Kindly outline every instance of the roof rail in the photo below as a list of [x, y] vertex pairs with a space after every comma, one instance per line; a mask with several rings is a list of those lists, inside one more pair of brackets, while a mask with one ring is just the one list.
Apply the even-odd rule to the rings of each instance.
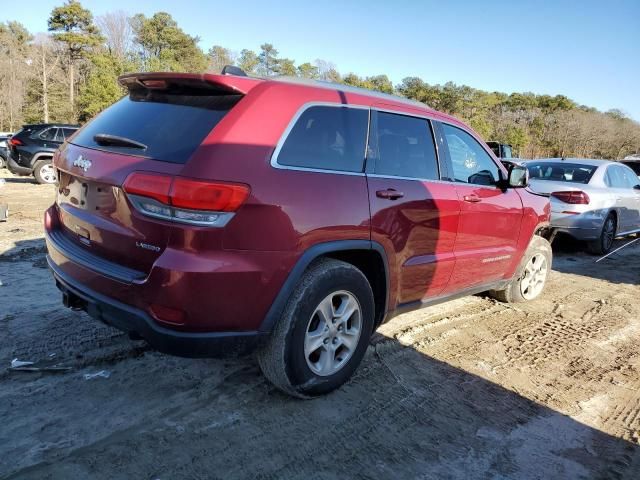
[[308, 79], [304, 78], [287, 76], [276, 76], [267, 78], [264, 80], [270, 80], [310, 86], [314, 87], [347, 92], [375, 97], [384, 100], [392, 101], [422, 108], [431, 108], [424, 103], [420, 102], [396, 95], [376, 91], [364, 88], [352, 86], [344, 84], [321, 80]]

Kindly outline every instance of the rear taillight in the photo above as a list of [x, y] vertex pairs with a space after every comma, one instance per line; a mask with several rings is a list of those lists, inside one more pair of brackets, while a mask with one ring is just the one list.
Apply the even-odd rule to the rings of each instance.
[[21, 146], [25, 144], [20, 140], [17, 138], [10, 138], [8, 142], [11, 146]]
[[145, 172], [134, 172], [127, 177], [124, 183], [123, 188], [136, 209], [147, 216], [196, 225], [218, 227], [225, 226], [233, 216], [235, 211], [242, 205], [247, 198], [250, 192], [248, 185], [223, 182], [212, 182]]
[[138, 195], [155, 199], [162, 203], [166, 204], [170, 204], [169, 195], [172, 181], [172, 177], [157, 174], [134, 172], [127, 177], [124, 184], [124, 190], [129, 194], [134, 195]]
[[571, 204], [589, 204], [590, 200], [589, 196], [585, 192], [581, 191], [561, 191], [557, 192], [552, 192], [551, 196], [566, 203]]

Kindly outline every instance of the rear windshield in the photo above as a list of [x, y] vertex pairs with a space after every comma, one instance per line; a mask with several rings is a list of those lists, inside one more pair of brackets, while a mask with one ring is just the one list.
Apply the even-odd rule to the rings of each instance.
[[530, 179], [539, 180], [546, 180], [564, 182], [587, 184], [598, 167], [591, 165], [557, 162], [543, 162], [539, 163], [531, 163], [526, 165], [529, 172]]
[[627, 166], [633, 170], [636, 174], [636, 175], [640, 176], [640, 160], [636, 161], [622, 161], [621, 163]]
[[[131, 91], [128, 95], [105, 110], [81, 129], [73, 139], [73, 144], [85, 147], [120, 153], [147, 157], [157, 160], [175, 163], [186, 163], [192, 154], [210, 132], [240, 99], [242, 95], [212, 95], [210, 91], [205, 92], [171, 93], [139, 89]], [[93, 137], [98, 134], [103, 134], [121, 137], [146, 145], [146, 149], [98, 144]]]

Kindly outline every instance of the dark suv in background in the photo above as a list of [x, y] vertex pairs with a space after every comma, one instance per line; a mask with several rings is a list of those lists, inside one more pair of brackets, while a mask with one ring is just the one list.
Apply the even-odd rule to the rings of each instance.
[[74, 133], [79, 127], [78, 125], [62, 124], [25, 124], [22, 129], [10, 138], [8, 142], [9, 150], [8, 167], [13, 173], [21, 175], [33, 175], [39, 183], [52, 184], [56, 182], [56, 174], [52, 162], [54, 153], [62, 143]]

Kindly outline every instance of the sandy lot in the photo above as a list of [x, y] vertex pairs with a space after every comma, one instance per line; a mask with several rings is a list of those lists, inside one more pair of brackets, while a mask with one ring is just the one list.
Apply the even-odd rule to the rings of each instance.
[[[253, 358], [193, 360], [164, 356], [83, 314], [64, 309], [45, 263], [41, 224], [42, 212], [53, 199], [53, 186], [38, 186], [4, 172], [0, 173], [7, 181], [0, 189], [0, 202], [10, 203], [11, 219], [0, 227], [0, 479], [95, 478], [99, 479], [256, 478], [330, 479], [335, 478], [591, 478], [640, 479], [640, 242], [596, 265], [593, 257], [575, 252], [576, 245], [567, 241], [556, 246], [554, 271], [544, 297], [532, 303], [509, 306], [478, 295], [398, 317], [380, 329], [354, 379], [334, 394], [312, 401], [293, 400], [279, 393], [264, 380]], [[6, 371], [13, 358], [73, 367], [66, 373], [31, 373]], [[111, 376], [86, 380], [83, 375], [107, 370]]]

